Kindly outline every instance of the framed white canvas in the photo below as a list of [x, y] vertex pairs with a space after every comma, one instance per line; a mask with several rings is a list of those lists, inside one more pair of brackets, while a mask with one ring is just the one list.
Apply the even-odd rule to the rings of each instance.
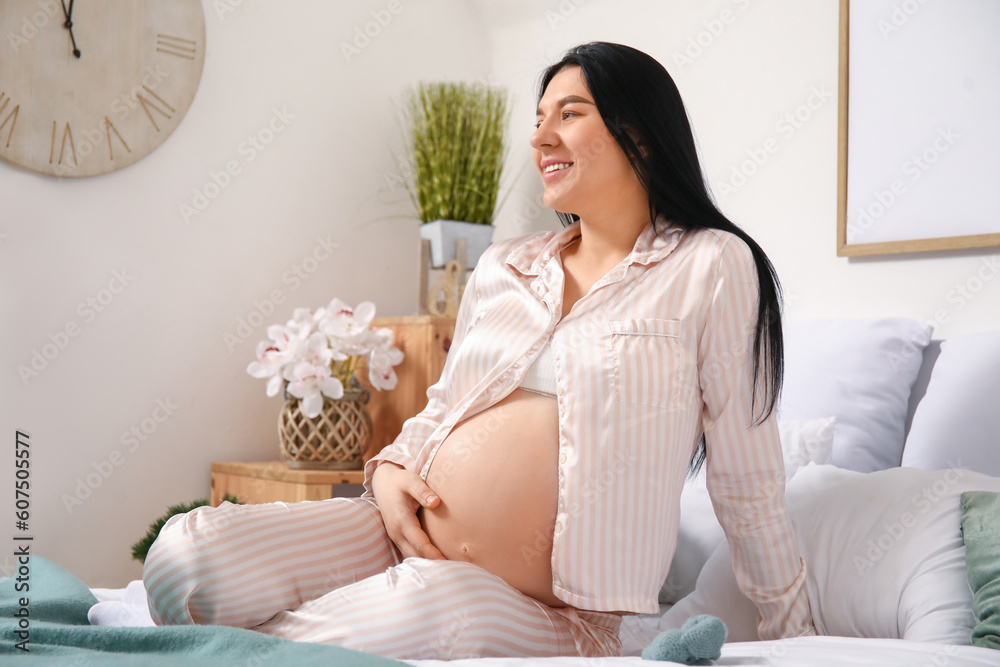
[[858, 2], [840, 1], [840, 81], [837, 255], [869, 255], [1000, 246], [1000, 38], [1000, 3], [995, 0], [865, 0]]

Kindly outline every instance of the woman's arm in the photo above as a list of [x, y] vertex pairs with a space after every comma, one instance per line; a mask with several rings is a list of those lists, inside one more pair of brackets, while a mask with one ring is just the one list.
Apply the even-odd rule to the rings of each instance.
[[[707, 485], [717, 515], [729, 541], [734, 572], [742, 592], [756, 604], [759, 613], [758, 632], [761, 640], [815, 633], [804, 583], [806, 567], [800, 555], [785, 504], [783, 458], [774, 410], [759, 426], [750, 426], [761, 413], [766, 394], [760, 389], [752, 412], [751, 403], [753, 382], [752, 357], [758, 302], [758, 279], [752, 252], [738, 237], [730, 236], [723, 243], [709, 299], [709, 311], [699, 343], [699, 370], [704, 402], [703, 413], [707, 460]], [[759, 372], [767, 373], [763, 363]]]
[[417, 454], [433, 433], [444, 420], [448, 407], [448, 393], [447, 389], [450, 376], [456, 371], [454, 365], [455, 353], [461, 344], [477, 309], [477, 297], [475, 289], [476, 271], [474, 270], [469, 278], [460, 304], [451, 345], [439, 380], [427, 390], [428, 403], [424, 409], [415, 416], [405, 421], [400, 433], [392, 444], [384, 448], [365, 464], [364, 497], [373, 497], [372, 478], [377, 467], [386, 462], [393, 463], [402, 468], [413, 471]]
[[427, 391], [428, 403], [420, 413], [404, 422], [401, 432], [393, 443], [385, 448], [365, 464], [364, 497], [374, 498], [379, 507], [387, 534], [405, 558], [414, 556], [435, 559], [446, 559], [432, 543], [418, 520], [417, 513], [421, 507], [432, 509], [441, 502], [415, 468], [418, 453], [445, 418], [449, 406], [448, 385], [454, 372], [456, 353], [469, 327], [476, 309], [475, 274], [474, 270], [469, 278], [459, 309], [452, 341], [441, 376]]

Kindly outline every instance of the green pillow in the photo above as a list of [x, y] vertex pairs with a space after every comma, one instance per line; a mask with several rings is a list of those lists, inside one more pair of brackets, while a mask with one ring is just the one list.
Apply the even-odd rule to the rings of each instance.
[[1000, 650], [1000, 493], [979, 491], [961, 493], [962, 527], [966, 550], [967, 578], [973, 594], [973, 609], [977, 623], [972, 633], [972, 645]]

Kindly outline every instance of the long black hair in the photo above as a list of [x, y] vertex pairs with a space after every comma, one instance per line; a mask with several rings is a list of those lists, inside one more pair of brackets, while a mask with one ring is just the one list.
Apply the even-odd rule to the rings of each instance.
[[[538, 94], [539, 101], [556, 73], [567, 66], [579, 66], [598, 110], [610, 132], [627, 157], [648, 194], [650, 219], [657, 234], [666, 231], [655, 228], [657, 216], [662, 215], [671, 223], [694, 229], [719, 229], [736, 235], [750, 247], [757, 268], [759, 288], [758, 313], [753, 345], [753, 379], [751, 410], [757, 408], [760, 392], [763, 396], [763, 404], [753, 426], [760, 425], [774, 410], [780, 393], [783, 373], [783, 342], [781, 320], [781, 290], [775, 269], [759, 245], [744, 231], [724, 216], [713, 200], [701, 168], [690, 123], [677, 87], [665, 68], [652, 57], [631, 47], [607, 42], [593, 42], [570, 49], [563, 58], [543, 71]], [[692, 474], [698, 470], [705, 459], [705, 441], [703, 435], [691, 465]]]

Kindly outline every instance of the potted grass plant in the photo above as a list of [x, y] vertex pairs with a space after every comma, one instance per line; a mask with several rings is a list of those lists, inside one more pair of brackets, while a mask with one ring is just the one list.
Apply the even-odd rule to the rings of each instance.
[[403, 105], [404, 126], [410, 157], [410, 177], [406, 184], [421, 221], [421, 237], [431, 240], [432, 265], [440, 267], [455, 258], [456, 238], [467, 238], [467, 268], [473, 268], [492, 240], [492, 226], [506, 151], [505, 135], [509, 118], [509, 95], [505, 88], [476, 84], [444, 82], [434, 83], [421, 82], [406, 92]]

